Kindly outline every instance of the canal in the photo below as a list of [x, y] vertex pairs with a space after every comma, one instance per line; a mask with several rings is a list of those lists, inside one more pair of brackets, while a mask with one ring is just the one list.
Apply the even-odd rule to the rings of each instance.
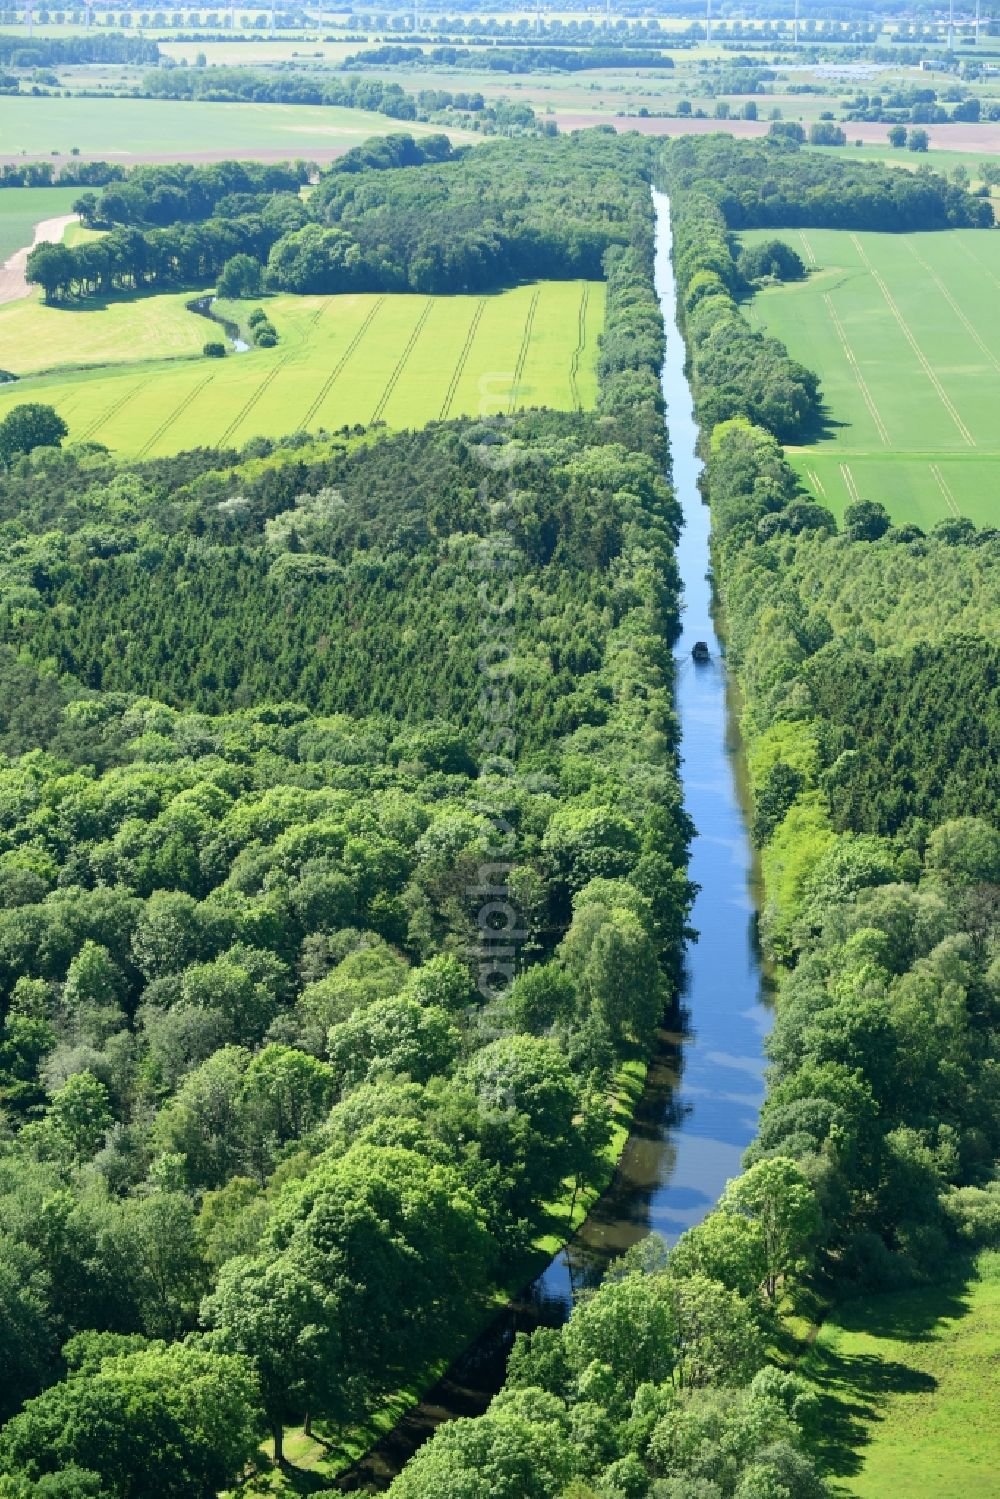
[[[577, 1233], [532, 1285], [511, 1303], [397, 1426], [335, 1485], [344, 1491], [380, 1492], [437, 1425], [456, 1416], [480, 1414], [503, 1383], [507, 1354], [517, 1331], [564, 1321], [580, 1288], [596, 1284], [610, 1260], [652, 1231], [671, 1241], [707, 1215], [729, 1178], [739, 1173], [742, 1153], [754, 1136], [763, 1095], [763, 1041], [770, 1023], [755, 940], [753, 861], [740, 792], [741, 769], [731, 689], [715, 624], [710, 577], [709, 516], [698, 487], [697, 434], [682, 337], [677, 325], [668, 199], [656, 192], [656, 283], [667, 335], [663, 382], [674, 488], [685, 519], [677, 556], [684, 590], [683, 631], [676, 651], [675, 700], [680, 722], [684, 803], [697, 829], [689, 873], [700, 889], [690, 918], [699, 938], [687, 948], [682, 1001], [670, 1027], [663, 1031], [621, 1160], [613, 1179]], [[691, 652], [698, 641], [708, 646], [708, 659], [695, 662]]]

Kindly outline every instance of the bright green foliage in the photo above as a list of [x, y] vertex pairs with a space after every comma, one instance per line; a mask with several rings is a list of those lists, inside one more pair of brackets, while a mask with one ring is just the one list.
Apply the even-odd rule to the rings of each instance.
[[235, 1480], [254, 1452], [259, 1438], [259, 1417], [250, 1369], [242, 1360], [178, 1345], [160, 1345], [139, 1353], [109, 1358], [95, 1371], [80, 1372], [35, 1398], [7, 1425], [0, 1440], [0, 1464], [36, 1480], [66, 1468], [80, 1468], [100, 1475], [102, 1494], [123, 1499], [135, 1490], [136, 1475], [156, 1473], [157, 1492], [171, 1499], [208, 1498]]
[[779, 1283], [808, 1267], [820, 1232], [820, 1215], [813, 1188], [793, 1161], [779, 1156], [771, 1156], [754, 1164], [741, 1176], [728, 1184], [720, 1205], [725, 1210], [746, 1215], [759, 1231], [767, 1294], [773, 1301]]
[[39, 447], [57, 447], [68, 430], [64, 421], [51, 406], [30, 402], [12, 406], [0, 422], [0, 462], [8, 464], [20, 455], [27, 455]]
[[443, 1427], [434, 1441], [425, 1445], [392, 1486], [393, 1499], [502, 1499], [555, 1499], [575, 1470], [575, 1455], [565, 1417], [554, 1403], [522, 1414], [514, 1401], [478, 1419], [454, 1421]]
[[107, 1089], [92, 1073], [85, 1071], [72, 1075], [53, 1097], [47, 1117], [56, 1138], [76, 1161], [91, 1157], [113, 1119]]

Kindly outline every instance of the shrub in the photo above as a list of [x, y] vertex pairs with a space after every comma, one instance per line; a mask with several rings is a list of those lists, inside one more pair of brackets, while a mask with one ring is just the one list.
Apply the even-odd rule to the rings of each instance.
[[205, 357], [212, 358], [222, 358], [226, 356], [226, 347], [223, 341], [207, 341], [203, 347], [203, 353]]
[[274, 347], [278, 341], [277, 331], [272, 323], [266, 317], [251, 324], [251, 331], [253, 342], [259, 347]]

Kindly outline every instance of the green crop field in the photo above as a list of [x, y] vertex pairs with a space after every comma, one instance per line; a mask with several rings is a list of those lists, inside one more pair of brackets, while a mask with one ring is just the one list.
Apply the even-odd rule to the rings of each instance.
[[[0, 96], [0, 153], [9, 156], [54, 152], [67, 155], [75, 146], [83, 157], [101, 157], [111, 160], [150, 154], [175, 160], [206, 153], [244, 155], [285, 153], [290, 158], [308, 156], [311, 150], [347, 149], [370, 137], [400, 129], [400, 122], [375, 113], [339, 107], [106, 98]], [[440, 133], [441, 127], [407, 122], [406, 129], [413, 134]], [[453, 138], [482, 139], [460, 131], [447, 131]]]
[[18, 250], [32, 243], [34, 226], [44, 220], [69, 214], [72, 210], [72, 204], [81, 191], [78, 187], [28, 188], [10, 187], [0, 189], [0, 266]]
[[[1000, 473], [1000, 234], [969, 230], [899, 235], [816, 230], [780, 232], [801, 255], [811, 272], [805, 281], [760, 291], [748, 309], [754, 323], [783, 340], [793, 356], [820, 375], [829, 421], [818, 441], [788, 451], [809, 490], [839, 513], [855, 498], [882, 502], [895, 519], [927, 527], [951, 515], [966, 515], [979, 524], [996, 524], [1000, 510], [995, 494]], [[773, 236], [773, 230], [745, 235], [747, 240]]]
[[[491, 414], [521, 406], [590, 407], [596, 398], [596, 346], [604, 316], [604, 285], [585, 282], [545, 282], [490, 296], [431, 297], [414, 295], [277, 296], [265, 304], [281, 338], [277, 348], [213, 359], [161, 356], [169, 338], [177, 344], [193, 335], [196, 348], [222, 332], [184, 308], [185, 296], [164, 296], [113, 303], [107, 308], [71, 311], [24, 303], [0, 310], [0, 349], [5, 319], [66, 320], [65, 347], [75, 346], [79, 363], [111, 337], [132, 352], [133, 362], [116, 369], [100, 367], [28, 378], [0, 388], [0, 416], [17, 403], [35, 399], [55, 406], [68, 422], [71, 440], [94, 439], [123, 454], [160, 455], [203, 444], [242, 444], [250, 438], [382, 420], [397, 429], [448, 416]], [[250, 304], [225, 303], [219, 309], [237, 322], [249, 311]], [[119, 317], [112, 335], [103, 330]]]
[[802, 1366], [820, 1400], [813, 1419], [826, 1467], [835, 1480], [835, 1493], [863, 1499], [882, 1499], [894, 1493], [909, 1499], [995, 1499], [1000, 1463], [1000, 1430], [995, 1411], [997, 1368], [1000, 1357], [1000, 1254], [983, 1253], [977, 1273], [966, 1283], [878, 1295], [849, 1302], [821, 1327], [815, 1344]]

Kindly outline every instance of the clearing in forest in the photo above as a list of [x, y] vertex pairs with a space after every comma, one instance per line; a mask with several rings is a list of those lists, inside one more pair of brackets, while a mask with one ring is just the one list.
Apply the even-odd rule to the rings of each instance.
[[788, 451], [806, 487], [839, 514], [856, 498], [882, 502], [897, 523], [912, 522], [926, 529], [944, 518], [965, 515], [981, 525], [997, 524], [996, 494], [1000, 462], [1000, 234], [971, 230], [902, 234], [787, 229], [756, 231], [741, 236], [747, 242], [780, 236], [799, 253], [810, 272], [806, 280], [759, 291], [748, 309], [754, 324], [781, 339], [792, 355], [820, 375], [829, 423], [817, 441]]
[[[0, 366], [29, 376], [42, 357], [51, 364], [84, 366], [31, 376], [0, 388], [0, 417], [13, 405], [30, 400], [53, 405], [67, 421], [71, 440], [95, 440], [124, 455], [158, 456], [201, 445], [241, 445], [251, 438], [382, 421], [398, 429], [445, 417], [488, 415], [534, 404], [563, 409], [590, 408], [595, 402], [597, 344], [604, 317], [603, 282], [541, 282], [486, 296], [363, 295], [271, 297], [263, 303], [279, 334], [279, 345], [210, 361], [199, 354], [205, 341], [223, 337], [221, 328], [186, 309], [192, 293], [140, 297], [72, 308], [47, 308], [36, 300], [0, 309]], [[253, 304], [223, 303], [217, 309], [234, 322], [244, 321]]]

